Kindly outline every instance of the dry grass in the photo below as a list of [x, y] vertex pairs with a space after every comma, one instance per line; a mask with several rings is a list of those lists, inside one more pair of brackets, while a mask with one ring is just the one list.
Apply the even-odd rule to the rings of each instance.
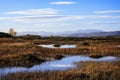
[[[2, 40], [0, 38], [0, 67], [15, 66], [18, 64], [20, 64], [17, 66], [21, 66], [22, 64], [28, 65], [32, 63], [31, 59], [24, 57], [30, 55], [37, 56], [34, 58], [41, 59], [46, 60], [46, 59], [55, 57], [57, 55], [92, 55], [109, 56], [119, 56], [120, 58], [120, 47], [117, 47], [117, 45], [120, 45], [120, 41], [119, 40], [115, 41], [102, 41], [96, 40], [98, 41], [87, 40], [83, 42], [81, 41], [65, 41], [67, 42], [62, 41], [58, 41], [40, 40], [18, 40], [6, 39], [6, 38]], [[38, 72], [33, 72], [29, 73], [25, 72], [22, 73], [10, 74], [6, 76], [2, 76], [1, 80], [119, 80], [120, 78], [120, 61], [112, 63], [108, 63], [102, 62], [104, 63], [88, 62], [76, 63], [78, 64], [78, 68], [77, 69], [62, 71], [56, 71], [50, 72], [52, 71]], [[43, 48], [36, 45], [34, 44], [50, 44], [54, 43], [57, 44], [66, 44], [64, 43], [71, 44], [77, 44], [77, 47], [75, 48], [63, 49], [55, 49]], [[82, 43], [88, 43], [89, 45], [86, 44], [86, 45]], [[35, 62], [34, 62], [34, 63], [38, 64]], [[81, 65], [82, 63], [82, 67]]]
[[119, 62], [109, 63], [104, 62], [100, 63], [92, 62], [80, 62], [76, 64], [78, 64], [78, 68], [77, 69], [62, 71], [53, 71], [37, 72], [33, 72], [29, 73], [25, 72], [19, 73], [8, 74], [7, 76], [2, 77], [2, 79], [0, 80], [119, 80], [120, 78], [120, 65], [116, 63], [120, 63], [120, 60]]
[[[6, 61], [11, 64], [11, 65], [8, 66], [12, 66], [16, 64], [18, 60], [17, 59], [16, 57], [19, 57], [21, 55], [27, 55], [31, 54], [38, 57], [38, 58], [46, 60], [46, 58], [51, 58], [56, 56], [57, 55], [93, 55], [106, 56], [110, 55], [108, 56], [120, 56], [120, 47], [118, 47], [116, 46], [120, 44], [119, 40], [118, 42], [103, 42], [99, 41], [93, 42], [94, 41], [86, 42], [90, 45], [83, 45], [83, 42], [79, 42], [78, 40], [77, 45], [77, 47], [76, 48], [60, 49], [54, 48], [56, 49], [44, 48], [40, 47], [34, 44], [34, 42], [22, 42], [6, 43], [1, 43], [0, 46], [0, 55], [1, 55], [0, 59], [1, 63], [0, 67], [2, 67], [6, 66]], [[21, 59], [22, 61], [22, 58]]]

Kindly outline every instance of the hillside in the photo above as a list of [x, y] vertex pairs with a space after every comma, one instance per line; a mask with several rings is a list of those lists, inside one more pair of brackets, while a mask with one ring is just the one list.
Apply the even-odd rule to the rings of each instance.
[[78, 30], [76, 31], [71, 31], [57, 32], [31, 32], [33, 31], [29, 32], [22, 32], [17, 34], [17, 36], [30, 34], [33, 35], [46, 36], [52, 36], [50, 35], [55, 36], [61, 36], [68, 37], [66, 36], [77, 37], [84, 37], [97, 36], [119, 36], [120, 35], [120, 31], [104, 32], [106, 31], [96, 30]]
[[80, 37], [84, 37], [97, 36], [120, 36], [120, 31], [114, 31], [112, 32], [98, 32], [86, 33], [81, 33], [71, 34], [68, 36]]
[[0, 38], [6, 37], [8, 37], [6, 38], [11, 37], [11, 35], [7, 33], [1, 32], [0, 33]]

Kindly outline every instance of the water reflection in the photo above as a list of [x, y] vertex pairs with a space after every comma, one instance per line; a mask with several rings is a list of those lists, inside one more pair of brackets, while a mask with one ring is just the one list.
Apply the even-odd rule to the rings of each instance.
[[51, 44], [47, 45], [38, 45], [45, 48], [76, 48], [76, 45], [70, 45], [66, 44], [64, 45], [60, 45], [60, 47], [55, 47], [54, 44]]
[[87, 56], [68, 56], [61, 59], [62, 60], [48, 61], [38, 65], [34, 65], [34, 66], [30, 68], [20, 67], [12, 67], [0, 68], [0, 74], [4, 75], [9, 73], [24, 72], [31, 72], [38, 71], [53, 70], [64, 70], [72, 68], [75, 68], [77, 66], [73, 63], [75, 62], [84, 61], [94, 61], [98, 62], [102, 61], [107, 62], [113, 61], [120, 60], [120, 58], [118, 57], [108, 56], [97, 59], [95, 58], [91, 58]]
[[120, 47], [120, 45], [116, 46], [119, 47]]

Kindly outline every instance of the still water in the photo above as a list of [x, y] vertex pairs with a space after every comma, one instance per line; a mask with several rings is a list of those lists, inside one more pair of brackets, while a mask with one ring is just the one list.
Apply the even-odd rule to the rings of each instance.
[[55, 47], [54, 44], [51, 44], [47, 45], [38, 45], [45, 48], [76, 48], [76, 45], [70, 45], [66, 44], [64, 45], [60, 45], [60, 47]]
[[0, 68], [0, 75], [3, 74], [1, 75], [5, 75], [9, 73], [25, 72], [31, 72], [38, 71], [42, 71], [51, 70], [49, 71], [58, 70], [63, 70], [76, 68], [76, 64], [75, 66], [74, 62], [86, 61], [90, 61], [103, 62], [104, 61], [105, 62], [109, 62], [113, 61], [120, 60], [120, 58], [118, 57], [108, 56], [96, 59], [97, 58], [91, 58], [88, 56], [84, 56], [80, 55], [82, 56], [67, 56], [63, 58], [60, 60], [58, 60], [48, 61], [38, 65], [34, 65], [34, 66], [29, 68], [23, 67], [10, 67]]

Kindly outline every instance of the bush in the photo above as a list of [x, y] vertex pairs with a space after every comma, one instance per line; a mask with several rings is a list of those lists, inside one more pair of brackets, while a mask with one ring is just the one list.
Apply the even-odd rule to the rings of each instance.
[[90, 44], [86, 42], [85, 41], [82, 45], [86, 46], [90, 46]]

